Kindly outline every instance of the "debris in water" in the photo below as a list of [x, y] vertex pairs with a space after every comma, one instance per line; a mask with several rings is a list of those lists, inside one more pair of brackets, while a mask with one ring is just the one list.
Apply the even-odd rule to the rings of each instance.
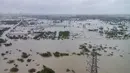
[[4, 71], [8, 71], [8, 69], [4, 69]]
[[123, 57], [123, 55], [120, 55], [120, 57]]
[[5, 58], [2, 60], [7, 60], [9, 58]]

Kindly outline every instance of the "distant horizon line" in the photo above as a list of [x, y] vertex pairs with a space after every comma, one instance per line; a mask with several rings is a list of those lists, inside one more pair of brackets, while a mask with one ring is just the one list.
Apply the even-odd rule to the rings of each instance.
[[50, 14], [40, 14], [28, 13], [0, 13], [0, 15], [130, 15], [130, 14], [63, 14], [57, 13], [59, 14], [52, 14], [54, 13]]

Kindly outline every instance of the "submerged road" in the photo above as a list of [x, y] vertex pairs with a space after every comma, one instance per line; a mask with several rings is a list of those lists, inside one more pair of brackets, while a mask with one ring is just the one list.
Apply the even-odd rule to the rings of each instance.
[[1, 37], [4, 39], [9, 40], [7, 41], [11, 40], [5, 35], [7, 34], [12, 30], [16, 28], [18, 25], [19, 27], [19, 25], [22, 21], [21, 19], [20, 22], [15, 25], [11, 27], [10, 28], [10, 29], [4, 32]]

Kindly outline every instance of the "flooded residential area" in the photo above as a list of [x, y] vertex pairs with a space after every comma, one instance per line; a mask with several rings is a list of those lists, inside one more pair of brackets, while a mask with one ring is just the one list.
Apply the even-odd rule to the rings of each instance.
[[1, 52], [0, 59], [0, 69], [1, 73], [91, 73], [89, 72], [97, 73], [94, 71], [98, 71], [100, 73], [129, 73], [130, 71], [130, 62], [129, 64], [130, 58], [130, 16], [121, 16], [89, 15], [73, 15], [67, 16], [63, 15], [59, 16], [52, 15], [48, 16], [44, 15], [38, 16], [40, 15], [34, 16], [35, 15], [29, 16], [25, 15], [19, 16], [7, 15], [3, 15], [0, 19], [0, 54]]
[[0, 73], [130, 73], [130, 0], [0, 0]]

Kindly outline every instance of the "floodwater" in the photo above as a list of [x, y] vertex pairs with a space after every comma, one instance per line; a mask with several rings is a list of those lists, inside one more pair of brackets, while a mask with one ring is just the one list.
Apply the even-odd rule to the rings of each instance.
[[[53, 57], [48, 58], [44, 58], [38, 55], [36, 55], [36, 52], [44, 52], [48, 51], [53, 52], [57, 51], [62, 52], [66, 52], [70, 53], [75, 52], [80, 52], [79, 48], [78, 50], [79, 45], [85, 43], [98, 44], [102, 44], [110, 46], [118, 46], [118, 50], [119, 49], [121, 50], [119, 52], [115, 51], [114, 50], [114, 55], [109, 57], [104, 55], [105, 56], [98, 57], [98, 69], [99, 73], [129, 73], [130, 71], [130, 54], [127, 53], [130, 53], [130, 48], [129, 50], [130, 44], [130, 40], [110, 40], [98, 38], [99, 39], [94, 38], [89, 39], [91, 38], [88, 39], [83, 39], [65, 40], [22, 40], [14, 41], [12, 40], [13, 44], [12, 42], [13, 45], [9, 47], [4, 47], [4, 44], [1, 48], [0, 46], [0, 53], [3, 52], [5, 52], [7, 50], [12, 50], [12, 55], [5, 55], [10, 59], [15, 59], [20, 58], [20, 53], [15, 50], [17, 49], [21, 49], [21, 50], [32, 54], [32, 56], [28, 57], [35, 60], [36, 61], [28, 63], [26, 62], [21, 63], [16, 61], [15, 63], [19, 65], [19, 72], [17, 73], [28, 73], [28, 69], [32, 68], [36, 68], [38, 70], [42, 69], [42, 65], [45, 65], [53, 69], [57, 73], [66, 73], [66, 69], [69, 68], [67, 69], [73, 70], [77, 73], [87, 73], [86, 71], [86, 67], [90, 66], [86, 64], [86, 57], [82, 56], [76, 56], [76, 55], [64, 57], [57, 58]], [[9, 73], [3, 70], [5, 69], [9, 69], [13, 67], [13, 64], [7, 64], [5, 59], [4, 61], [2, 57], [0, 59], [0, 69], [1, 73]], [[39, 64], [41, 65], [37, 67], [35, 63]], [[30, 53], [30, 48], [33, 51], [31, 52]], [[123, 57], [118, 56], [120, 55], [123, 55]], [[26, 64], [28, 64], [28, 67], [26, 67]], [[108, 51], [109, 53], [109, 50]]]
[[[76, 33], [79, 32], [84, 33], [80, 36], [83, 38], [79, 38], [71, 40], [72, 39], [66, 40], [35, 40], [31, 39], [27, 40], [19, 40], [15, 41], [13, 40], [9, 40], [11, 41], [13, 45], [8, 47], [5, 47], [3, 44], [0, 48], [0, 53], [4, 52], [7, 50], [12, 50], [13, 53], [11, 55], [7, 55], [4, 57], [8, 57], [10, 61], [11, 59], [16, 60], [16, 59], [21, 57], [21, 53], [20, 53], [15, 49], [20, 49], [25, 52], [32, 54], [33, 55], [28, 57], [36, 61], [32, 62], [29, 63], [25, 62], [21, 63], [17, 61], [15, 63], [19, 65], [18, 67], [19, 69], [18, 73], [28, 73], [28, 69], [33, 68], [37, 68], [35, 69], [40, 70], [42, 69], [42, 65], [46, 65], [47, 67], [51, 68], [57, 73], [67, 73], [66, 70], [67, 69], [74, 70], [75, 72], [76, 73], [90, 73], [86, 71], [86, 67], [88, 68], [89, 66], [86, 61], [87, 58], [84, 56], [78, 56], [74, 55], [63, 57], [58, 58], [52, 57], [48, 58], [44, 58], [38, 55], [36, 55], [36, 52], [44, 52], [48, 51], [53, 52], [59, 51], [60, 52], [68, 52], [66, 53], [80, 52], [79, 45], [85, 43], [97, 44], [99, 45], [101, 44], [111, 46], [118, 46], [117, 48], [121, 50], [119, 51], [113, 50], [114, 54], [113, 56], [107, 56], [107, 54], [111, 52], [111, 50], [107, 50], [108, 52], [103, 54], [105, 54], [105, 55], [98, 57], [98, 69], [99, 73], [130, 73], [130, 54], [127, 53], [130, 53], [130, 40], [115, 40], [107, 39], [103, 38], [104, 36], [101, 37], [98, 33], [94, 32], [88, 32], [87, 29], [77, 28], [70, 29], [66, 28], [66, 30], [68, 30], [72, 32], [75, 31]], [[3, 57], [0, 56], [0, 69], [1, 73], [9, 73], [9, 71], [4, 71], [5, 68], [9, 69], [15, 66], [12, 64], [6, 64], [7, 60], [3, 60]], [[58, 28], [54, 28], [55, 31], [55, 29], [59, 30], [59, 26]], [[40, 66], [36, 66], [36, 64], [40, 64]], [[30, 48], [33, 51], [31, 52], [30, 53]], [[46, 30], [50, 30], [48, 27]], [[120, 57], [120, 55], [123, 55], [123, 57]], [[53, 30], [52, 27], [51, 30]], [[28, 66], [25, 65], [28, 64]], [[68, 72], [71, 73], [73, 72]], [[97, 23], [96, 21], [95, 23]], [[62, 27], [61, 29], [63, 29]]]

